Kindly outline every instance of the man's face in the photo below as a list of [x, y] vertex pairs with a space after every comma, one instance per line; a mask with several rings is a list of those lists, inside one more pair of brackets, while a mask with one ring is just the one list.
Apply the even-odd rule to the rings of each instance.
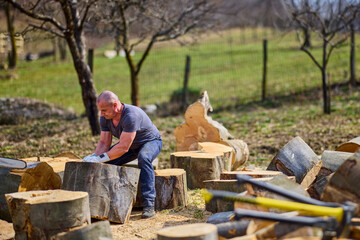
[[116, 116], [116, 112], [115, 111], [117, 103], [116, 102], [111, 104], [112, 103], [107, 103], [101, 100], [97, 105], [99, 110], [101, 111], [101, 116], [103, 116], [107, 119], [112, 119]]

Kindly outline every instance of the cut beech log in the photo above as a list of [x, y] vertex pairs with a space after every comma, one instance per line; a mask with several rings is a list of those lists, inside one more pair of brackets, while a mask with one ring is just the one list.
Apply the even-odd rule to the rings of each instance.
[[234, 138], [222, 124], [213, 120], [207, 114], [207, 110], [212, 109], [206, 90], [199, 100], [188, 107], [185, 113], [185, 122], [177, 127], [174, 132], [176, 139], [176, 151], [189, 151], [198, 150], [198, 142], [208, 142], [221, 143], [229, 146], [233, 148], [233, 153], [232, 162], [233, 170], [247, 161], [249, 156], [249, 152], [247, 144], [241, 140]]
[[220, 236], [227, 239], [230, 238], [246, 235], [246, 232], [250, 221], [248, 220], [243, 220], [241, 221], [231, 222], [221, 223], [216, 225], [218, 233], [218, 236]]
[[100, 221], [83, 227], [78, 229], [73, 230], [68, 232], [60, 233], [53, 237], [52, 238], [51, 240], [72, 240], [70, 239], [77, 240], [109, 240], [113, 239], [109, 221]]
[[216, 213], [212, 215], [207, 219], [206, 223], [216, 224], [229, 222], [234, 220], [235, 215], [234, 212], [235, 211], [229, 211], [225, 212], [222, 212]]
[[360, 215], [360, 206], [359, 208], [360, 200], [360, 189], [358, 184], [360, 177], [360, 151], [359, 151], [349, 158], [343, 163], [329, 180], [322, 193], [321, 200], [329, 202], [333, 202], [342, 203], [346, 201], [350, 201], [358, 205], [355, 214], [358, 218]]
[[353, 153], [357, 152], [360, 148], [360, 137], [356, 137], [348, 142], [341, 144], [338, 148], [337, 146], [336, 151], [348, 152]]
[[64, 174], [64, 179], [62, 188], [66, 190], [77, 191], [84, 191], [89, 193], [89, 197], [91, 213], [92, 218], [107, 220], [118, 223], [124, 223], [128, 221], [136, 197], [136, 193], [139, 179], [140, 170], [136, 168], [119, 166], [99, 163], [75, 162], [67, 162]]
[[223, 154], [219, 153], [206, 153], [198, 151], [189, 151], [187, 152], [175, 152], [170, 155], [171, 165], [172, 168], [181, 168], [186, 171], [187, 187], [191, 189], [197, 188], [201, 188], [205, 187], [203, 181], [207, 180], [218, 179], [226, 164], [223, 157]]
[[319, 176], [316, 178], [315, 182], [311, 184], [311, 185], [307, 190], [308, 194], [309, 192], [310, 197], [320, 200], [320, 198], [325, 187], [328, 182], [333, 175], [335, 173], [331, 173], [333, 174]]
[[223, 154], [224, 162], [225, 164], [224, 169], [230, 171], [231, 169], [233, 158], [233, 148], [230, 147], [223, 144], [210, 142], [199, 142], [197, 147], [199, 151], [204, 152], [215, 153], [219, 153]]
[[307, 144], [299, 137], [295, 137], [282, 148], [273, 159], [266, 170], [280, 171], [289, 176], [296, 176], [296, 183], [301, 183], [306, 175], [320, 160], [319, 158]]
[[75, 192], [60, 190], [49, 190], [45, 191], [37, 191], [21, 192], [6, 194], [6, 198], [12, 218], [13, 223], [13, 227], [15, 231], [15, 239], [47, 239], [61, 232], [65, 232], [77, 227], [90, 224], [90, 215], [88, 194], [85, 192]]
[[21, 192], [35, 190], [42, 190], [61, 189], [61, 179], [59, 175], [54, 172], [52, 168], [48, 163], [44, 162], [40, 162], [35, 168], [24, 169], [20, 171], [10, 171], [6, 169], [2, 169], [0, 176], [0, 219], [3, 219], [7, 221], [11, 221], [9, 210], [5, 198], [5, 194], [8, 193]]
[[272, 177], [278, 175], [282, 175], [283, 173], [279, 171], [258, 170], [252, 170], [246, 169], [248, 170], [234, 171], [230, 171], [232, 172], [225, 171], [221, 173], [220, 178], [220, 179], [225, 180], [236, 179], [236, 175], [248, 175], [255, 178], [263, 178]]
[[162, 170], [155, 170], [155, 187], [156, 191], [155, 208], [158, 210], [169, 209], [174, 208], [180, 206], [187, 206], [187, 193], [186, 174], [183, 169], [164, 169]]
[[194, 224], [187, 224], [178, 226], [168, 227], [162, 229], [157, 232], [157, 239], [160, 240], [193, 240], [197, 239], [202, 240], [216, 240], [218, 239], [217, 228], [215, 225], [206, 223], [198, 223]]
[[344, 161], [353, 155], [353, 153], [337, 151], [329, 151], [327, 150], [322, 153], [321, 157], [322, 167], [318, 175], [322, 176], [326, 176], [336, 171]]
[[314, 182], [317, 176], [320, 171], [322, 166], [322, 162], [320, 161], [318, 161], [313, 167], [312, 169], [307, 172], [300, 184], [304, 189], [308, 189], [310, 185]]

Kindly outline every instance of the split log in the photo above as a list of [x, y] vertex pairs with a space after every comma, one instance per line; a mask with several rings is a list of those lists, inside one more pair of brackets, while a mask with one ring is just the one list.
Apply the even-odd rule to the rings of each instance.
[[272, 177], [278, 175], [282, 175], [284, 174], [280, 171], [276, 171], [260, 170], [254, 170], [244, 169], [246, 170], [236, 171], [230, 171], [232, 172], [225, 171], [221, 173], [220, 178], [222, 180], [227, 180], [236, 179], [237, 174], [242, 175], [248, 175], [254, 178], [265, 178]]
[[155, 207], [157, 210], [170, 209], [180, 206], [187, 206], [187, 191], [186, 176], [186, 172], [182, 169], [164, 169], [162, 170], [155, 170], [155, 188], [156, 190]]
[[307, 144], [299, 137], [295, 137], [282, 148], [273, 159], [266, 170], [280, 171], [289, 176], [296, 176], [296, 183], [301, 183], [307, 174], [320, 160], [319, 158]]
[[140, 170], [136, 168], [127, 167], [98, 163], [76, 162], [67, 162], [64, 175], [64, 179], [62, 188], [66, 190], [77, 191], [84, 191], [89, 193], [89, 197], [91, 213], [92, 218], [107, 220], [118, 223], [124, 223], [128, 221], [136, 195], [139, 178]]
[[232, 169], [234, 170], [239, 166], [245, 164], [249, 157], [249, 152], [247, 144], [241, 140], [234, 138], [223, 125], [215, 121], [207, 115], [208, 110], [212, 109], [210, 103], [209, 98], [206, 91], [205, 91], [199, 100], [188, 107], [185, 113], [185, 122], [177, 127], [174, 132], [176, 139], [176, 151], [190, 151], [197, 150], [198, 142], [208, 142], [221, 143], [229, 146], [233, 148]]
[[320, 200], [320, 198], [325, 187], [328, 182], [333, 175], [334, 173], [331, 174], [326, 176], [325, 175], [319, 176], [318, 176], [315, 181], [307, 190], [308, 194], [309, 192], [310, 197]]
[[197, 239], [206, 240], [216, 240], [218, 239], [217, 228], [215, 225], [206, 223], [198, 223], [194, 224], [187, 224], [178, 226], [168, 227], [162, 229], [157, 232], [157, 239], [160, 240], [193, 240]]
[[50, 240], [67, 240], [71, 239], [82, 240], [109, 240], [113, 239], [109, 221], [101, 221], [71, 231], [57, 234], [56, 236], [52, 237], [52, 239]]
[[322, 167], [322, 163], [323, 162], [319, 161], [312, 167], [312, 169], [307, 172], [300, 184], [304, 189], [308, 189], [312, 183], [316, 180], [316, 178]]
[[226, 164], [223, 157], [223, 154], [219, 153], [206, 153], [198, 151], [189, 151], [187, 152], [175, 152], [170, 155], [171, 167], [174, 168], [181, 168], [186, 171], [187, 187], [191, 189], [197, 188], [201, 188], [205, 187], [203, 181], [207, 180], [218, 179]]
[[228, 222], [224, 223], [216, 224], [218, 235], [219, 236], [220, 236], [227, 239], [229, 238], [233, 238], [238, 236], [242, 236], [246, 235], [246, 232], [250, 222], [249, 220], [242, 220], [244, 221]]
[[337, 146], [336, 151], [348, 152], [353, 153], [357, 152], [360, 148], [360, 137], [356, 137], [348, 142], [341, 144], [338, 148]]
[[2, 169], [0, 176], [0, 219], [3, 219], [7, 221], [11, 221], [10, 213], [5, 199], [5, 194], [9, 193], [20, 192], [35, 190], [52, 190], [61, 188], [61, 179], [59, 175], [54, 172], [52, 167], [48, 163], [44, 162], [40, 162], [36, 167], [27, 169], [23, 169], [20, 171], [11, 171], [8, 169]]
[[15, 234], [12, 223], [10, 223], [6, 221], [0, 220], [0, 227], [1, 231], [0, 232], [0, 239], [6, 239], [11, 240], [9, 239], [14, 239], [15, 235]]
[[228, 222], [233, 221], [235, 216], [234, 211], [229, 211], [225, 212], [222, 212], [216, 213], [212, 215], [207, 219], [206, 223], [217, 224], [224, 223]]
[[88, 194], [85, 192], [75, 192], [60, 190], [48, 190], [46, 191], [37, 191], [21, 192], [6, 194], [6, 198], [11, 215], [15, 232], [15, 239], [49, 239], [56, 234], [70, 230], [74, 228], [89, 224], [90, 224], [90, 215]]
[[326, 176], [336, 171], [344, 161], [353, 155], [353, 153], [337, 151], [329, 151], [327, 150], [322, 153], [321, 157], [322, 167], [319, 173], [320, 176]]
[[321, 196], [321, 200], [329, 202], [333, 202], [342, 203], [346, 201], [350, 201], [358, 205], [355, 214], [358, 218], [360, 215], [360, 187], [359, 189], [358, 184], [360, 177], [360, 151], [359, 151], [345, 161], [338, 169], [330, 179], [325, 188]]

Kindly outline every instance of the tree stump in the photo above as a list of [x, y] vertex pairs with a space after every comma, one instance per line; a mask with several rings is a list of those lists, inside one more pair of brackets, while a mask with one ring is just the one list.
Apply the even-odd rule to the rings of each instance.
[[243, 164], [245, 164], [249, 157], [249, 152], [247, 144], [241, 140], [234, 138], [223, 125], [213, 120], [207, 114], [208, 110], [212, 109], [206, 90], [199, 100], [188, 107], [185, 113], [185, 123], [180, 125], [175, 129], [174, 134], [176, 138], [176, 151], [190, 151], [197, 150], [198, 142], [208, 142], [221, 143], [229, 146], [233, 148], [232, 165], [233, 170]]
[[187, 187], [191, 189], [197, 188], [201, 188], [205, 187], [203, 181], [207, 180], [218, 179], [226, 164], [223, 157], [223, 153], [206, 153], [198, 151], [190, 151], [186, 152], [175, 152], [170, 155], [171, 167], [174, 168], [181, 168], [186, 171]]
[[109, 240], [113, 239], [109, 221], [101, 221], [80, 228], [68, 232], [60, 233], [53, 237], [52, 238], [51, 240], [72, 240], [70, 239], [77, 240]]
[[164, 228], [158, 231], [157, 234], [157, 239], [160, 240], [216, 240], [218, 239], [217, 228], [215, 225], [206, 223], [198, 223], [196, 224], [188, 224], [171, 227]]
[[77, 191], [84, 191], [89, 193], [89, 197], [91, 216], [93, 218], [107, 220], [118, 223], [124, 223], [128, 221], [134, 202], [135, 202], [140, 170], [136, 168], [119, 166], [99, 163], [75, 162], [67, 162], [64, 175], [64, 180], [62, 188], [66, 190]]
[[27, 169], [9, 171], [9, 169], [3, 169], [0, 172], [0, 218], [11, 222], [11, 219], [8, 207], [6, 203], [5, 194], [8, 193], [21, 192], [35, 190], [46, 190], [61, 189], [61, 179], [59, 175], [54, 172], [52, 167], [48, 163], [44, 162], [40, 162], [36, 167]]
[[90, 215], [88, 194], [85, 192], [75, 192], [60, 190], [49, 190], [45, 191], [35, 191], [21, 192], [6, 194], [6, 198], [11, 215], [15, 232], [15, 239], [48, 239], [58, 233], [63, 232], [85, 225], [90, 224]]
[[282, 148], [273, 159], [266, 170], [280, 171], [289, 176], [296, 176], [296, 183], [301, 183], [307, 174], [320, 160], [310, 147], [299, 137], [295, 137]]
[[358, 218], [360, 215], [360, 189], [358, 184], [360, 177], [360, 151], [359, 151], [345, 161], [338, 169], [330, 179], [325, 188], [321, 196], [321, 200], [329, 202], [333, 202], [342, 203], [346, 201], [350, 201], [358, 205], [355, 214]]
[[360, 148], [360, 137], [356, 137], [348, 142], [341, 144], [338, 148], [337, 146], [336, 151], [348, 152], [353, 153], [357, 152]]
[[186, 176], [186, 172], [182, 169], [164, 169], [162, 170], [155, 170], [155, 186], [156, 192], [155, 207], [157, 210], [170, 209], [174, 208], [178, 206], [187, 206], [187, 191]]

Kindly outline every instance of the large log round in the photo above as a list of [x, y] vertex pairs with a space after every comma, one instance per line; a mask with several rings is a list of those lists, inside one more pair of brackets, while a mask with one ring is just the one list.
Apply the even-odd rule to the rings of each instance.
[[164, 228], [158, 231], [157, 235], [157, 239], [160, 240], [216, 240], [218, 239], [217, 228], [215, 225], [206, 223], [198, 223], [196, 224], [189, 224], [171, 227]]
[[338, 148], [337, 146], [336, 151], [348, 152], [353, 153], [357, 152], [360, 148], [360, 137], [356, 137], [348, 142], [341, 144]]
[[133, 204], [135, 202], [138, 185], [140, 170], [136, 168], [97, 163], [79, 162], [68, 162], [66, 165], [64, 175], [64, 180], [62, 188], [66, 190], [77, 191], [84, 191], [89, 193], [90, 208], [92, 218], [107, 220], [118, 223], [125, 223], [129, 219]]
[[6, 198], [9, 208], [13, 223], [13, 227], [15, 231], [15, 239], [19, 240], [26, 239], [48, 239], [58, 233], [68, 231], [73, 228], [85, 225], [90, 224], [90, 214], [88, 194], [85, 192], [75, 192], [60, 190], [49, 190], [47, 191], [37, 191], [21, 192], [6, 194]]

